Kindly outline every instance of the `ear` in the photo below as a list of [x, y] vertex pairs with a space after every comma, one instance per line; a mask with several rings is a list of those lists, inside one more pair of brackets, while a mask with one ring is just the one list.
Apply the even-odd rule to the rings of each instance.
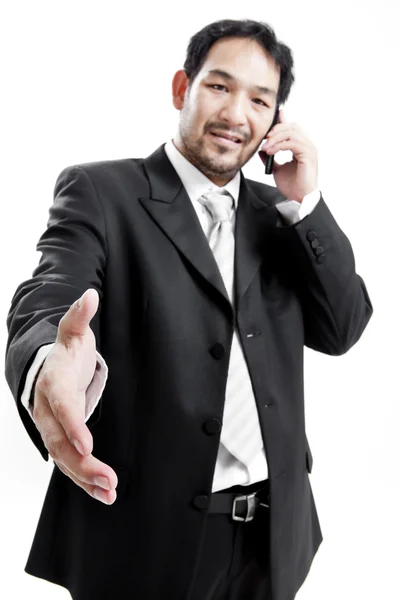
[[187, 88], [189, 80], [186, 74], [185, 70], [181, 69], [175, 73], [172, 83], [172, 88], [173, 104], [176, 109], [181, 110], [184, 105], [184, 100], [185, 92]]

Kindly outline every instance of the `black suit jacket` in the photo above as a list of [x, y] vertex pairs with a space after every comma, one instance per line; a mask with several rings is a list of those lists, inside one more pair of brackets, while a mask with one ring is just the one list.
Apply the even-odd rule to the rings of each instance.
[[[274, 204], [284, 199], [274, 187], [241, 177], [235, 236], [236, 311], [234, 315], [211, 250], [186, 192], [162, 145], [146, 159], [128, 159], [84, 164], [64, 169], [58, 178], [47, 230], [37, 245], [43, 256], [31, 279], [22, 283], [15, 293], [8, 318], [9, 336], [6, 360], [6, 376], [26, 430], [46, 461], [49, 457], [31, 418], [19, 402], [27, 371], [39, 346], [54, 341], [60, 317], [89, 286], [98, 289], [101, 305], [92, 323], [98, 349], [109, 365], [109, 378], [102, 399], [88, 423], [94, 438], [94, 455], [114, 468], [118, 477], [117, 500], [109, 507], [93, 499], [54, 467], [25, 571], [68, 588], [75, 600], [130, 599], [160, 600], [166, 598], [189, 600], [205, 527], [222, 422], [229, 356], [234, 324], [238, 329], [254, 388], [269, 469], [270, 489], [270, 535], [259, 532], [270, 552], [272, 600], [292, 600], [303, 582], [322, 538], [309, 478], [313, 458], [306, 438], [303, 390], [303, 345], [334, 356], [345, 353], [359, 339], [373, 311], [363, 280], [356, 274], [352, 248], [322, 198], [312, 213], [295, 225], [285, 226]], [[216, 344], [223, 346], [224, 353], [212, 352]]]

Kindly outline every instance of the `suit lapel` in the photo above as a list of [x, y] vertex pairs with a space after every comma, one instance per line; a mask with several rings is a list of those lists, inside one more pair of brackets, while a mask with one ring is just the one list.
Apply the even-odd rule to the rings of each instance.
[[[230, 307], [230, 302], [225, 290], [222, 278], [191, 201], [179, 177], [164, 151], [164, 147], [160, 146], [157, 150], [143, 161], [150, 185], [150, 197], [139, 197], [141, 204], [177, 248], [209, 284], [213, 286], [225, 299]], [[277, 212], [272, 202], [272, 198], [261, 200], [251, 189], [241, 172], [241, 182], [235, 229], [235, 250], [236, 306], [239, 306], [240, 298], [246, 291], [257, 271], [263, 258], [263, 251], [268, 229], [275, 225], [277, 218]]]
[[267, 188], [262, 199], [254, 193], [248, 182], [241, 172], [241, 182], [235, 228], [235, 292], [236, 306], [240, 307], [240, 299], [243, 297], [266, 255], [265, 249], [268, 238], [279, 219], [279, 214], [274, 205], [275, 192], [274, 187], [269, 195]]

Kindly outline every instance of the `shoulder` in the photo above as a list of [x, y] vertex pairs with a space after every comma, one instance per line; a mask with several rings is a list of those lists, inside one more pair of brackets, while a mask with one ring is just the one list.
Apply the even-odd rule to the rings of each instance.
[[90, 178], [96, 179], [107, 178], [122, 177], [127, 176], [131, 177], [135, 172], [139, 175], [143, 174], [143, 158], [123, 158], [125, 159], [120, 159], [96, 161], [81, 163], [68, 166], [63, 169], [62, 173], [69, 172], [82, 172]]
[[132, 185], [134, 185], [139, 192], [142, 182], [143, 190], [147, 189], [147, 181], [144, 171], [142, 158], [122, 158], [124, 159], [105, 160], [79, 163], [65, 167], [59, 174], [57, 179], [56, 188], [68, 181], [74, 180], [88, 186], [95, 188], [99, 192], [112, 190], [116, 191], [123, 190]]

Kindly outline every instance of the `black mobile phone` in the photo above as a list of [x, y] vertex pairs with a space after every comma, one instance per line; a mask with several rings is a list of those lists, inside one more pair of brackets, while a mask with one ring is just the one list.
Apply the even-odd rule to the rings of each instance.
[[[273, 170], [274, 159], [274, 155], [272, 154], [266, 154], [265, 152], [266, 157], [265, 170], [265, 174], [272, 174]], [[278, 123], [279, 113], [279, 106], [277, 106], [273, 121], [272, 122], [270, 127], [267, 133]]]

